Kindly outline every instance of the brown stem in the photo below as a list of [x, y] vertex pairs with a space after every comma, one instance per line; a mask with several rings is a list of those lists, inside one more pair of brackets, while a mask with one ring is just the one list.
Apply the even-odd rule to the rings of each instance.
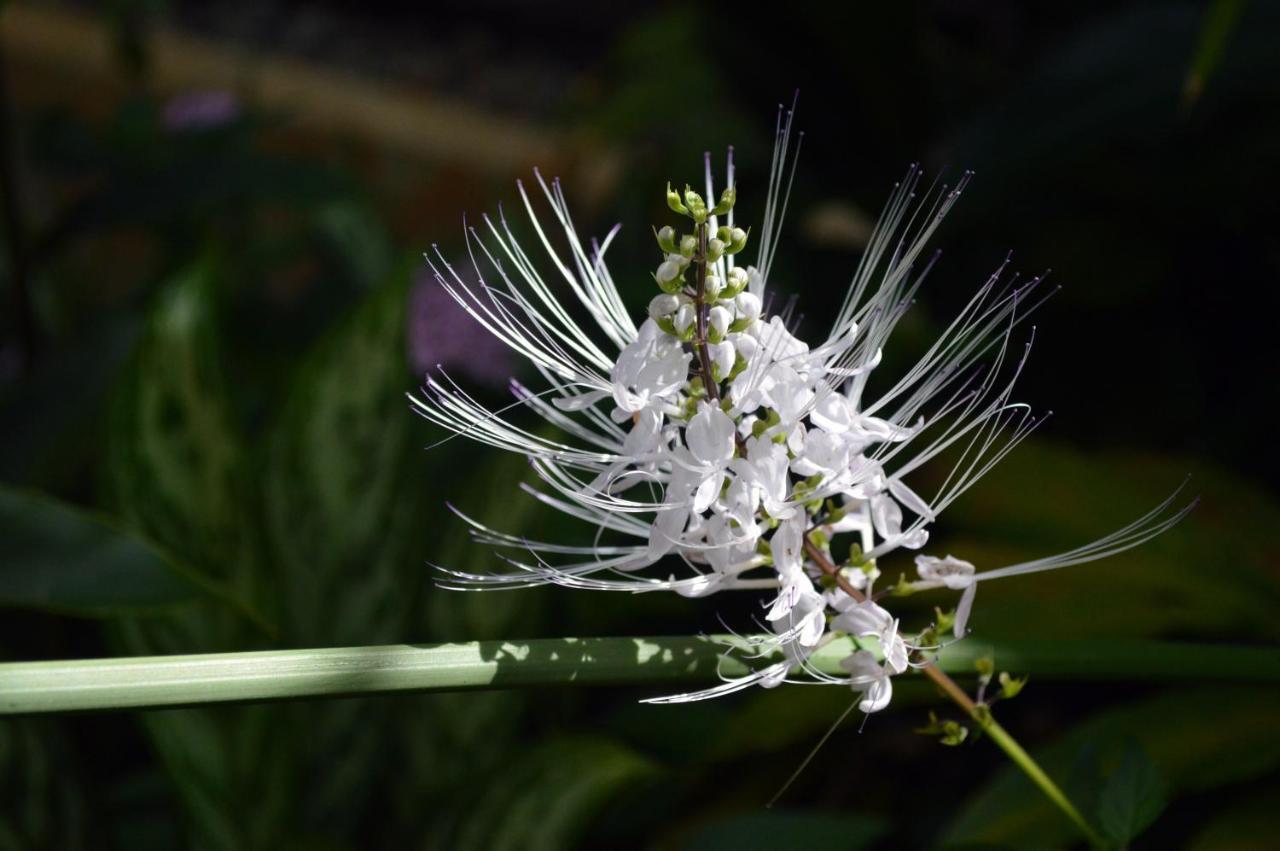
[[716, 402], [720, 399], [719, 387], [712, 374], [711, 363], [707, 341], [707, 325], [709, 308], [705, 300], [705, 287], [707, 275], [707, 261], [708, 231], [706, 223], [697, 224], [695, 234], [698, 244], [693, 260], [695, 275], [695, 295], [694, 299], [696, 322], [696, 333], [695, 346], [699, 360], [704, 387], [710, 400]]

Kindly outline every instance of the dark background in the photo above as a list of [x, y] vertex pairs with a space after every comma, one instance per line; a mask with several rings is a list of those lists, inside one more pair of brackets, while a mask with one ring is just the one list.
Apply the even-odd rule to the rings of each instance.
[[[520, 364], [454, 310], [422, 273], [421, 252], [433, 243], [462, 260], [461, 215], [519, 207], [514, 182], [535, 167], [563, 176], [580, 234], [602, 235], [622, 221], [609, 266], [637, 313], [649, 298], [665, 182], [700, 182], [702, 151], [737, 146], [740, 221], [760, 220], [776, 108], [798, 89], [803, 148], [773, 286], [796, 295], [810, 339], [838, 305], [879, 208], [912, 161], [947, 181], [972, 168], [977, 176], [935, 241], [944, 254], [886, 356], [885, 372], [908, 364], [1012, 248], [1015, 268], [1062, 285], [1037, 319], [1037, 344], [1016, 396], [1054, 418], [944, 517], [931, 548], [986, 566], [1074, 547], [1138, 516], [1189, 475], [1202, 502], [1191, 518], [1153, 544], [1104, 562], [983, 587], [972, 624], [981, 636], [1011, 639], [1157, 638], [1261, 644], [1278, 637], [1275, 319], [1280, 268], [1275, 195], [1280, 164], [1280, 15], [1274, 3], [1023, 3], [793, 4], [766, 12], [716, 5], [265, 3], [106, 2], [0, 6], [5, 104], [0, 135], [4, 212], [0, 338], [0, 463], [5, 531], [0, 553], [0, 654], [8, 660], [572, 635], [644, 635], [718, 631], [727, 604], [744, 624], [753, 604], [544, 591], [464, 595], [434, 589], [429, 563], [491, 568], [492, 556], [469, 546], [445, 499], [510, 530], [582, 536], [515, 491], [525, 464], [459, 441], [423, 453], [439, 436], [403, 399], [436, 362], [493, 405]], [[550, 689], [8, 721], [0, 726], [0, 847], [372, 848], [1069, 847], [1073, 833], [985, 741], [948, 749], [920, 734], [931, 692], [905, 681], [890, 712], [840, 730], [774, 811], [761, 808], [849, 701], [844, 690], [797, 687], [684, 707], [639, 706], [654, 689]], [[1175, 687], [1037, 679], [999, 715], [1087, 807], [1137, 752], [1171, 801], [1134, 848], [1267, 848], [1280, 795], [1276, 690], [1215, 685], [1212, 671], [1192, 671]], [[909, 599], [906, 617], [924, 620], [934, 600]]]

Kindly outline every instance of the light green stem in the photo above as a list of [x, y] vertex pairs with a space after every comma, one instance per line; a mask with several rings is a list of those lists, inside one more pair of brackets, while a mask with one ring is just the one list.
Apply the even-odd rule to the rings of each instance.
[[1107, 842], [1088, 822], [1064, 793], [1010, 734], [987, 712], [971, 713], [984, 731], [1031, 780], [1051, 802], [1059, 808], [1080, 830], [1092, 845], [1099, 848], [1107, 847]]
[[[737, 640], [724, 636], [698, 637], [552, 639], [433, 645], [403, 645], [0, 664], [0, 715], [129, 709], [445, 690], [605, 684], [652, 684], [656, 693], [676, 685], [714, 682], [717, 675], [740, 676], [749, 670], [742, 661], [722, 655]], [[1280, 682], [1280, 654], [1269, 648], [1151, 642], [1105, 642], [1105, 648], [1090, 642], [1031, 642], [981, 643], [965, 640], [940, 653], [937, 667], [957, 674], [972, 673], [974, 657], [994, 653], [1002, 669], [1031, 674], [1038, 679], [1159, 681], [1202, 680]], [[819, 670], [840, 675], [839, 661], [853, 650], [844, 638], [822, 648], [811, 661]]]

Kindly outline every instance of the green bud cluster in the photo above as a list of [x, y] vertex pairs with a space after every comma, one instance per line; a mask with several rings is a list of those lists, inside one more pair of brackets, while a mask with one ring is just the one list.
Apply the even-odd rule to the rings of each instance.
[[[698, 249], [699, 240], [696, 234], [680, 234], [670, 225], [655, 230], [655, 238], [666, 258], [653, 277], [664, 292], [673, 293], [681, 291], [685, 287], [684, 273]], [[697, 226], [704, 227], [710, 215], [723, 215], [732, 209], [736, 200], [736, 189], [731, 187], [723, 192], [719, 203], [710, 209], [699, 194], [686, 185], [683, 196], [667, 185], [667, 205], [674, 211], [692, 219]], [[721, 226], [707, 241], [705, 262], [713, 265], [723, 257], [737, 254], [746, 247], [749, 232], [741, 228]], [[732, 270], [727, 281], [720, 280], [718, 276], [708, 276], [707, 295], [709, 301], [732, 298], [746, 288], [747, 278], [745, 271]]]
[[966, 726], [956, 721], [939, 719], [935, 713], [931, 711], [929, 712], [929, 725], [915, 730], [918, 734], [937, 736], [941, 744], [949, 746], [958, 746], [966, 740], [969, 731]]
[[672, 211], [689, 217], [697, 224], [704, 224], [710, 215], [723, 215], [732, 209], [736, 200], [736, 187], [730, 187], [723, 191], [719, 202], [712, 208], [708, 209], [708, 205], [701, 195], [686, 184], [682, 195], [671, 188], [668, 182], [666, 193], [667, 204]]

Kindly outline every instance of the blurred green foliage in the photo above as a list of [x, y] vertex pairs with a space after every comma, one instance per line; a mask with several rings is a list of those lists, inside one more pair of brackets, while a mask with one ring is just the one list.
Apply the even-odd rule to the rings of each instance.
[[[21, 659], [536, 636], [718, 631], [715, 607], [702, 601], [547, 592], [449, 594], [433, 587], [430, 562], [471, 568], [481, 559], [444, 501], [513, 532], [579, 536], [514, 489], [526, 466], [457, 441], [422, 452], [441, 436], [408, 413], [407, 301], [422, 277], [417, 252], [437, 234], [405, 232], [356, 163], [279, 143], [288, 120], [243, 109], [214, 126], [175, 129], [143, 87], [95, 118], [62, 107], [29, 109], [3, 131], [20, 138], [41, 214], [28, 246], [41, 350], [28, 375], [8, 370], [0, 387], [1, 654]], [[1264, 427], [1246, 414], [1275, 387], [1233, 368], [1243, 345], [1220, 318], [1244, 299], [1183, 253], [1202, 237], [1229, 275], [1263, 278], [1277, 257], [1253, 246], [1261, 202], [1243, 188], [1275, 160], [1280, 121], [1257, 104], [1275, 106], [1276, 51], [1246, 11], [1237, 38], [1220, 49], [1190, 119], [1178, 112], [1178, 92], [1204, 19], [1195, 7], [1090, 7], [1077, 27], [1034, 19], [1025, 30], [1067, 32], [1034, 56], [1001, 44], [971, 47], [953, 22], [895, 8], [857, 20], [796, 8], [769, 29], [680, 6], [638, 17], [596, 56], [597, 95], [577, 93], [562, 122], [631, 156], [606, 210], [629, 224], [613, 251], [614, 269], [646, 268], [659, 185], [697, 175], [701, 150], [737, 141], [744, 188], [763, 183], [770, 128], [759, 108], [803, 82], [810, 116], [836, 111], [827, 140], [809, 143], [797, 188], [799, 211], [849, 187], [858, 204], [877, 203], [893, 170], [930, 144], [988, 181], [953, 227], [949, 275], [973, 273], [1010, 243], [1026, 246], [1031, 263], [1063, 259], [1075, 285], [1045, 317], [1065, 340], [1027, 380], [1032, 395], [1073, 409], [950, 510], [936, 548], [987, 565], [1078, 545], [1142, 513], [1188, 473], [1203, 502], [1192, 518], [1153, 544], [1105, 562], [981, 588], [972, 626], [989, 638], [1157, 637], [1276, 642], [1278, 506], [1265, 477], [1276, 461], [1253, 445]], [[760, 809], [850, 699], [842, 690], [793, 688], [680, 707], [639, 706], [635, 690], [446, 694], [0, 723], [0, 848], [845, 848], [1064, 848], [1076, 841], [1069, 825], [984, 741], [946, 749], [914, 733], [932, 693], [906, 682], [893, 713], [838, 732], [774, 812]], [[1208, 670], [1202, 687], [1163, 692], [1125, 684], [1031, 685], [1001, 715], [1111, 838], [1140, 847], [1263, 848], [1275, 839], [1275, 689], [1215, 686]], [[778, 266], [817, 323], [854, 264], [848, 248], [811, 241], [802, 212]], [[965, 287], [939, 286], [901, 328], [907, 349], [934, 334]], [[1170, 280], [1202, 289], [1207, 319], [1159, 289]], [[134, 76], [146, 80], [141, 44], [130, 29], [119, 40]], [[1177, 345], [1149, 336], [1149, 310], [1168, 323]], [[643, 303], [644, 275], [620, 275], [634, 305]], [[706, 51], [706, 33], [724, 25], [730, 48]], [[921, 619], [941, 599], [909, 598]], [[689, 102], [705, 110], [703, 123], [680, 117]], [[4, 319], [6, 365], [17, 326]], [[795, 70], [800, 45], [814, 77]], [[742, 600], [739, 624], [758, 611]]]

